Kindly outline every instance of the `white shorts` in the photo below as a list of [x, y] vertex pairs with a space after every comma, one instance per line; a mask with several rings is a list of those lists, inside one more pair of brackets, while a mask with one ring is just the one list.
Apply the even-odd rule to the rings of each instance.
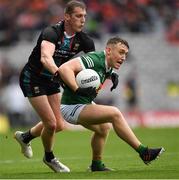
[[87, 104], [81, 104], [69, 105], [61, 104], [60, 108], [61, 110], [62, 115], [66, 122], [67, 121], [68, 123], [75, 124], [79, 124], [77, 123], [78, 119], [78, 118], [81, 112], [86, 105]]

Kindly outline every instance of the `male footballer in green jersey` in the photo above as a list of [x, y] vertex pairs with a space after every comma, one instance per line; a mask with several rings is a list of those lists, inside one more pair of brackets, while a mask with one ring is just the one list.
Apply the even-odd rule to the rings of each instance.
[[129, 48], [128, 42], [118, 37], [113, 37], [107, 41], [105, 50], [100, 52], [92, 52], [73, 59], [62, 65], [58, 70], [61, 77], [66, 86], [64, 89], [64, 92], [62, 96], [61, 113], [66, 121], [73, 124], [79, 124], [90, 130], [94, 132], [91, 142], [92, 150], [92, 162], [90, 168], [91, 171], [108, 171], [112, 169], [106, 167], [102, 162], [102, 154], [107, 137], [110, 127], [110, 123], [112, 124], [113, 128], [117, 135], [119, 137], [131, 146], [139, 155], [146, 165], [147, 164], [156, 159], [164, 150], [162, 147], [158, 148], [149, 148], [141, 143], [128, 125], [124, 117], [118, 108], [112, 106], [100, 105], [92, 103], [94, 99], [99, 91], [92, 87], [84, 88], [78, 87], [78, 86], [75, 80], [75, 76], [84, 69], [92, 69], [96, 71], [99, 75], [101, 84], [109, 77], [114, 69], [119, 69], [123, 62], [125, 61]]

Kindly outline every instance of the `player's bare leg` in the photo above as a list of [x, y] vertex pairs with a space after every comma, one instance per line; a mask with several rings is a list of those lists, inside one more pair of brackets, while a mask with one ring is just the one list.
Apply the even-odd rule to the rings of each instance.
[[[92, 104], [93, 105], [87, 105], [81, 112], [77, 123], [87, 126], [95, 124], [99, 124], [104, 123], [111, 122], [115, 131], [118, 136], [126, 142], [138, 152], [143, 161], [147, 164], [156, 159], [164, 150], [164, 148], [160, 148], [150, 149], [146, 146], [142, 145], [142, 144], [135, 135], [131, 129], [128, 125], [122, 114], [116, 107], [100, 105], [96, 105]], [[150, 158], [147, 157], [150, 156]]]
[[104, 148], [111, 126], [109, 123], [105, 123], [103, 124], [96, 125], [92, 125], [86, 126], [86, 127], [94, 132], [91, 139], [92, 155], [92, 162], [89, 168], [90, 171], [108, 171], [112, 170], [112, 169], [105, 167], [105, 166], [102, 162], [102, 156]]
[[112, 123], [114, 129], [118, 136], [125, 141], [135, 149], [137, 149], [141, 143], [134, 134], [128, 125], [121, 113], [117, 108], [111, 106], [97, 105], [88, 105], [87, 104], [80, 114], [79, 118], [78, 123], [83, 125], [86, 126], [96, 124], [108, 123], [108, 122]]
[[[44, 127], [43, 122], [41, 121], [29, 130], [26, 132], [17, 131], [15, 132], [15, 136], [16, 140], [20, 143], [22, 151], [25, 157], [30, 158], [34, 155], [33, 154], [30, 141], [35, 138], [41, 136], [42, 131]], [[61, 93], [60, 95], [59, 93], [54, 95], [48, 96], [47, 97], [50, 104], [54, 114], [56, 118], [56, 132], [60, 131], [62, 130], [64, 125], [63, 122], [61, 118], [62, 118], [58, 108], [61, 97]], [[22, 140], [23, 138], [23, 142]]]
[[91, 139], [92, 155], [92, 159], [95, 160], [100, 160], [102, 159], [102, 155], [105, 144], [109, 133], [110, 127], [111, 127], [109, 123], [103, 123], [105, 124], [95, 125], [83, 126], [86, 128], [93, 131], [94, 133], [92, 135]]
[[[49, 103], [51, 104], [51, 108], [52, 108], [56, 118], [56, 132], [58, 132], [62, 130], [64, 126], [61, 122], [61, 118], [63, 118], [58, 114], [60, 113], [59, 110], [59, 103], [61, 100], [61, 94], [59, 93], [51, 96], [48, 96]], [[35, 126], [30, 129], [30, 131], [31, 135], [35, 137], [39, 137], [41, 134], [44, 126], [42, 122], [39, 122], [39, 123], [35, 125]]]
[[68, 172], [70, 171], [69, 168], [64, 165], [58, 161], [55, 157], [53, 153], [54, 137], [57, 125], [56, 117], [58, 117], [61, 123], [58, 122], [62, 130], [64, 124], [60, 114], [58, 108], [56, 108], [60, 106], [54, 103], [60, 102], [54, 99], [58, 98], [57, 97], [57, 93], [56, 95], [52, 95], [48, 97], [44, 95], [45, 96], [41, 96], [30, 98], [29, 99], [29, 100], [31, 104], [34, 108], [40, 117], [43, 123], [43, 128], [41, 133], [41, 137], [44, 148], [44, 156], [43, 160], [45, 164], [49, 166], [53, 171], [58, 172]]
[[53, 153], [54, 137], [57, 125], [56, 117], [57, 117], [62, 120], [57, 122], [59, 123], [60, 122], [61, 129], [63, 129], [64, 123], [58, 108], [57, 103], [59, 103], [56, 98], [57, 98], [58, 94], [54, 95], [52, 95], [47, 97], [47, 99], [45, 95], [43, 101], [41, 101], [38, 99], [32, 98], [34, 99], [30, 99], [30, 101], [32, 105], [37, 112], [40, 117], [41, 117], [43, 124], [44, 127], [42, 131], [41, 136], [44, 148], [45, 154], [43, 159], [44, 163], [50, 167], [53, 171], [58, 172], [68, 172], [70, 171], [69, 168], [64, 165], [58, 161], [55, 157]]
[[38, 96], [40, 97], [30, 98], [30, 101], [32, 105], [40, 117], [43, 123], [44, 127], [42, 131], [41, 136], [45, 151], [49, 152], [52, 151], [53, 146], [54, 142], [54, 135], [56, 128], [56, 118], [52, 109], [49, 104], [47, 96]]

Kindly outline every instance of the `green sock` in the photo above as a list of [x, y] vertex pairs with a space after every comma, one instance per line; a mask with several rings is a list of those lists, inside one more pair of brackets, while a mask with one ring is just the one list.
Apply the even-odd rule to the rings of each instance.
[[100, 167], [102, 166], [102, 161], [100, 160], [92, 160], [92, 164], [97, 166]]
[[138, 148], [136, 150], [140, 155], [144, 150], [148, 149], [146, 148], [148, 147], [142, 144], [140, 144]]
[[102, 161], [100, 160], [92, 160], [92, 162], [91, 167], [92, 171], [105, 171], [105, 167]]

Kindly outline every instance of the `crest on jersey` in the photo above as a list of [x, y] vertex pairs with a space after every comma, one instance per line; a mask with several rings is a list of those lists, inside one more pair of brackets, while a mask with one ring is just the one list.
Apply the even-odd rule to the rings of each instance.
[[35, 86], [34, 89], [35, 94], [41, 93], [40, 92], [40, 90], [38, 86]]
[[75, 43], [73, 50], [78, 50], [80, 44], [79, 43]]

